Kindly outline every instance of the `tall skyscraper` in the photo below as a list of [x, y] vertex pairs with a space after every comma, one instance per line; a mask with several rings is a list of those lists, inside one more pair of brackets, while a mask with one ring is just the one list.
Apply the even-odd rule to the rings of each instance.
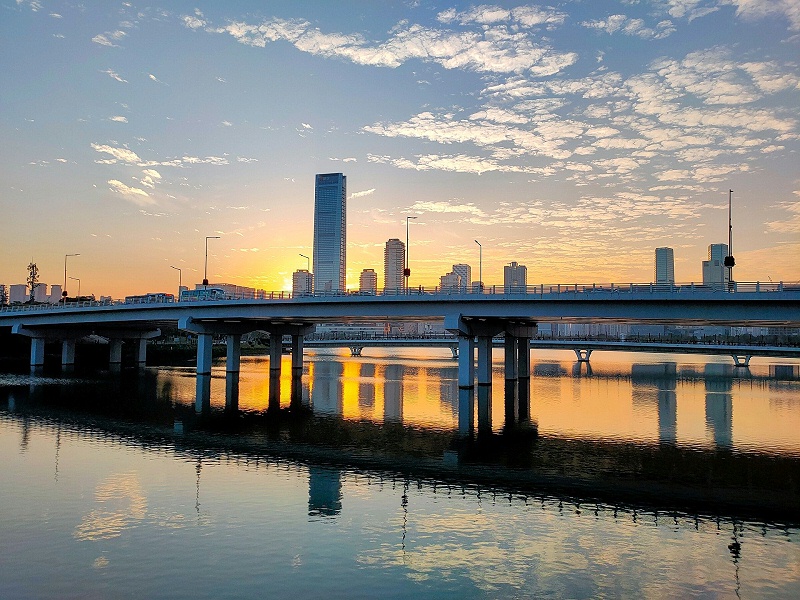
[[363, 269], [360, 275], [359, 282], [359, 291], [364, 294], [377, 294], [377, 273], [372, 269]]
[[655, 277], [655, 283], [667, 283], [671, 284], [675, 282], [674, 273], [674, 253], [672, 248], [668, 247], [655, 248], [655, 263], [654, 267]]
[[728, 253], [728, 244], [712, 244], [708, 246], [708, 260], [702, 262], [702, 269], [703, 285], [725, 283], [729, 282], [728, 270], [724, 265], [724, 260]]
[[313, 254], [314, 292], [346, 292], [346, 177], [341, 173], [331, 173], [329, 174], [317, 174], [315, 181], [315, 200]]
[[504, 266], [504, 293], [525, 293], [527, 286], [527, 269], [525, 265], [520, 265], [516, 262], [512, 262], [508, 265]]
[[398, 293], [402, 291], [404, 286], [403, 277], [403, 272], [405, 268], [405, 244], [400, 240], [396, 238], [391, 238], [386, 243], [384, 253], [384, 291], [391, 293]]

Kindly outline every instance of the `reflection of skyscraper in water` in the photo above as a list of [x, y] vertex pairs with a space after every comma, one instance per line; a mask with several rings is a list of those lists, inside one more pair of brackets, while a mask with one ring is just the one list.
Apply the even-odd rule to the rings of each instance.
[[706, 364], [704, 371], [705, 391], [705, 406], [706, 430], [713, 438], [716, 448], [732, 448], [732, 394], [733, 366], [722, 364]]
[[341, 473], [338, 469], [332, 469], [309, 466], [309, 489], [308, 516], [317, 516], [330, 517], [340, 515], [342, 507], [342, 496]]
[[340, 362], [332, 360], [315, 362], [314, 379], [311, 394], [311, 402], [315, 413], [338, 415], [342, 415], [342, 380], [343, 368]]
[[655, 404], [657, 408], [659, 442], [663, 444], [674, 445], [677, 441], [677, 400], [676, 396], [677, 380], [677, 363], [663, 363], [661, 364], [633, 364], [631, 374], [632, 393], [634, 405], [651, 406]]
[[390, 364], [386, 366], [384, 377], [384, 420], [388, 422], [402, 422], [403, 414], [403, 384], [404, 366], [399, 364]]
[[374, 380], [375, 374], [375, 364], [369, 363], [362, 363], [360, 366], [359, 393], [358, 402], [360, 409], [370, 409], [374, 408], [375, 400], [375, 384]]

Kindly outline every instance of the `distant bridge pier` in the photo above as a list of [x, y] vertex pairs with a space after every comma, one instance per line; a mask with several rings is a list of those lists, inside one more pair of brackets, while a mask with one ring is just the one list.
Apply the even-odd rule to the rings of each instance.
[[517, 338], [517, 368], [518, 422], [524, 422], [530, 419], [530, 336]]
[[42, 337], [31, 337], [30, 369], [32, 374], [37, 374], [42, 372], [44, 365], [45, 345], [46, 339]]
[[459, 435], [468, 436], [472, 434], [474, 429], [475, 391], [474, 384], [475, 374], [474, 353], [475, 345], [473, 336], [458, 334], [458, 427]]
[[584, 362], [588, 364], [590, 360], [590, 357], [593, 351], [592, 349], [574, 348], [578, 362], [580, 363]]
[[303, 351], [304, 335], [295, 332], [292, 336], [291, 359], [292, 359], [291, 366], [292, 371], [291, 376], [291, 399], [290, 401], [292, 406], [298, 406], [303, 404], [302, 391], [303, 361]]
[[109, 370], [115, 373], [119, 373], [122, 368], [122, 350], [123, 340], [116, 338], [108, 338], [109, 350]]
[[506, 332], [504, 340], [505, 394], [504, 392], [505, 408], [505, 422], [506, 426], [513, 426], [517, 421], [519, 409], [518, 371], [519, 363], [519, 342], [518, 338]]
[[282, 334], [275, 330], [271, 330], [269, 340], [269, 392], [268, 409], [273, 410], [280, 408], [280, 382], [282, 355]]
[[241, 357], [241, 333], [227, 334], [226, 341], [226, 411], [234, 412], [238, 410], [239, 390], [240, 361]]
[[62, 354], [61, 365], [63, 373], [69, 373], [74, 372], [75, 366], [75, 360], [76, 340], [72, 338], [62, 340]]
[[731, 355], [734, 361], [735, 367], [744, 368], [749, 368], [750, 358], [751, 360], [751, 354], [735, 354], [735, 353]]

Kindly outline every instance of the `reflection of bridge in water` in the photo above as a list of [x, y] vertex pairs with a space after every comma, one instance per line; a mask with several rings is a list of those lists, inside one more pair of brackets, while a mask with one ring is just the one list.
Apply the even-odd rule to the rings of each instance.
[[[697, 354], [715, 356], [719, 355], [732, 357], [736, 367], [748, 367], [751, 357], [800, 358], [800, 348], [792, 346], [691, 342], [676, 342], [627, 340], [565, 339], [533, 338], [529, 341], [531, 350], [544, 349], [574, 351], [579, 362], [588, 362], [592, 353], [596, 351], [616, 351], [658, 353]], [[337, 337], [329, 336], [324, 337], [311, 335], [306, 337], [303, 344], [308, 348], [348, 348], [353, 356], [361, 356], [364, 348], [399, 348], [414, 347], [447, 348], [451, 350], [453, 358], [458, 358], [458, 338], [454, 336], [426, 336], [422, 337], [406, 336]], [[503, 347], [503, 337], [493, 339], [493, 346]]]
[[[73, 435], [76, 431], [146, 447], [162, 448], [166, 445], [204, 460], [232, 456], [240, 460], [298, 460], [309, 465], [309, 516], [328, 517], [339, 514], [344, 497], [340, 470], [353, 468], [369, 476], [433, 481], [446, 490], [466, 486], [502, 496], [564, 502], [574, 506], [604, 504], [626, 510], [675, 511], [799, 523], [800, 492], [791, 485], [800, 478], [800, 458], [788, 456], [683, 448], [671, 443], [646, 444], [611, 440], [577, 439], [537, 435], [534, 428], [511, 428], [501, 433], [485, 433], [466, 441], [451, 430], [421, 430], [398, 421], [352, 421], [336, 416], [320, 415], [301, 407], [232, 416], [222, 410], [198, 416], [190, 405], [176, 405], [168, 391], [161, 388], [154, 373], [126, 378], [122, 385], [112, 380], [78, 381], [52, 393], [54, 387], [46, 382], [0, 388], [0, 418], [15, 419], [21, 424], [21, 444], [31, 444], [31, 426], [58, 427], [59, 437]], [[717, 405], [715, 397], [707, 410], [707, 421], [724, 429], [730, 418], [730, 394]], [[635, 377], [650, 389], [655, 381], [673, 381], [669, 365], [661, 371], [637, 368]], [[657, 394], [639, 400], [665, 402], [664, 421], [668, 424], [675, 397], [660, 388]], [[121, 402], [108, 403], [109, 394], [114, 394]], [[726, 396], [726, 390], [709, 392]], [[391, 410], [402, 411], [402, 402]]]

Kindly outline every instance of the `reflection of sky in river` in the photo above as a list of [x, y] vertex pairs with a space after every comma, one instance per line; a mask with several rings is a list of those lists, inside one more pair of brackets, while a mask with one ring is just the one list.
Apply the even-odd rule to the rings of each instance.
[[[770, 359], [753, 359], [749, 369], [736, 369], [728, 357], [713, 357], [594, 352], [589, 366], [576, 364], [572, 352], [534, 351], [531, 366], [531, 416], [541, 434], [582, 439], [620, 440], [646, 444], [665, 443], [707, 448], [726, 448], [800, 454], [800, 362], [789, 360], [777, 365]], [[308, 351], [303, 386], [304, 397], [320, 415], [342, 415], [345, 419], [403, 423], [416, 427], [453, 430], [458, 424], [457, 365], [449, 356], [449, 350], [409, 349], [390, 351], [369, 347], [360, 358], [343, 353]], [[238, 408], [245, 410], [266, 410], [269, 398], [269, 362], [267, 357], [244, 357], [242, 361]], [[193, 369], [163, 369], [159, 375], [175, 400], [188, 405], [194, 402], [195, 384]], [[504, 426], [504, 379], [501, 350], [494, 351], [492, 428], [499, 432]], [[215, 365], [212, 383], [212, 406], [222, 408], [225, 404], [224, 361]], [[281, 406], [289, 406], [291, 389], [289, 356], [282, 359]]]
[[[526, 496], [262, 458], [187, 452], [170, 445], [144, 446], [124, 438], [6, 415], [0, 418], [0, 553], [0, 598], [97, 597], [197, 598], [214, 597], [410, 597], [529, 597], [731, 597], [738, 591], [742, 597], [797, 597], [800, 592], [799, 530], [673, 514], [634, 511], [630, 508], [570, 502], [551, 497]], [[742, 545], [737, 559], [728, 548], [734, 538]]]

